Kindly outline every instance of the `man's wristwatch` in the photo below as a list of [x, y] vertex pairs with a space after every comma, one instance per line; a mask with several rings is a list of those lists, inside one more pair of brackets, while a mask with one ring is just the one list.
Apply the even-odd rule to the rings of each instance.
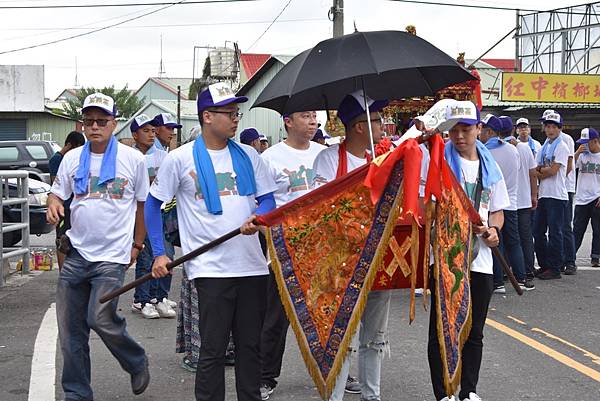
[[138, 244], [134, 242], [133, 244], [132, 242], [132, 247], [139, 250], [140, 251], [142, 251], [144, 249], [144, 245], [142, 244]]

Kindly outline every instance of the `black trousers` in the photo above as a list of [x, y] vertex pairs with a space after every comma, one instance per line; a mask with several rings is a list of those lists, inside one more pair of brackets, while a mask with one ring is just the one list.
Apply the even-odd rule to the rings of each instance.
[[261, 334], [261, 359], [262, 361], [261, 384], [265, 384], [275, 389], [277, 383], [277, 379], [280, 375], [289, 322], [282, 305], [273, 271], [270, 269], [267, 287], [267, 303], [265, 317]]
[[267, 276], [260, 276], [229, 278], [199, 278], [195, 279], [199, 302], [199, 332], [202, 339], [195, 383], [195, 395], [197, 401], [223, 401], [225, 397], [224, 358], [231, 330], [236, 347], [235, 359], [235, 371], [237, 398], [240, 401], [260, 401], [260, 334], [265, 311], [265, 300]]
[[[482, 360], [483, 340], [483, 331], [493, 290], [493, 275], [475, 272], [471, 272], [472, 322], [472, 327], [468, 338], [463, 348], [462, 354], [461, 386], [458, 399], [468, 398], [470, 392], [476, 393], [476, 389]], [[447, 396], [445, 391], [442, 373], [443, 367], [439, 349], [437, 330], [437, 316], [434, 292], [434, 284], [432, 280], [432, 290], [428, 346], [428, 358], [433, 389], [437, 401]]]

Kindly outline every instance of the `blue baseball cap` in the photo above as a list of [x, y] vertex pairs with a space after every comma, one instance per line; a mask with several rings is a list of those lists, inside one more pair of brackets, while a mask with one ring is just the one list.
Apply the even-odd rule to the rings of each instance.
[[500, 131], [500, 133], [505, 134], [509, 134], [512, 132], [513, 126], [513, 122], [511, 117], [507, 116], [500, 116], [499, 119], [501, 121], [502, 127]]
[[324, 140], [325, 138], [323, 131], [321, 129], [317, 129], [312, 139], [314, 141], [322, 139]]
[[105, 113], [114, 117], [115, 117], [117, 113], [116, 104], [113, 98], [102, 93], [97, 92], [87, 96], [83, 103], [82, 109], [82, 113], [88, 109], [93, 107], [101, 109]]
[[130, 125], [130, 131], [133, 133], [140, 129], [146, 125], [151, 125], [156, 127], [157, 125], [156, 119], [150, 119], [147, 115], [143, 114], [140, 114], [133, 119]]
[[235, 94], [229, 85], [223, 82], [213, 84], [209, 85], [207, 89], [198, 94], [197, 101], [197, 110], [199, 115], [208, 108], [213, 107], [219, 107], [234, 103], [241, 103], [245, 102], [249, 99], [244, 96], [235, 96]]
[[459, 124], [472, 125], [477, 125], [480, 121], [480, 112], [473, 102], [469, 101], [454, 101], [447, 105], [446, 110], [446, 120], [455, 120], [453, 125]]
[[[346, 96], [342, 101], [338, 107], [338, 117], [346, 127], [353, 119], [367, 112], [364, 107], [364, 103], [365, 103], [362, 90], [358, 90]], [[369, 108], [369, 112], [378, 112], [388, 105], [388, 100], [372, 100], [367, 96], [366, 100]]]
[[244, 144], [249, 145], [255, 140], [260, 138], [260, 135], [256, 128], [251, 127], [243, 130], [240, 134], [240, 142]]
[[503, 127], [501, 119], [491, 114], [487, 114], [481, 121], [484, 127], [490, 128], [492, 130], [497, 133], [500, 133]]
[[172, 114], [168, 113], [163, 113], [156, 115], [154, 118], [157, 127], [166, 126], [172, 128], [182, 128], [182, 125], [177, 123], [176, 119], [174, 118]]
[[562, 127], [562, 118], [559, 113], [553, 111], [549, 113], [545, 112], [542, 120], [543, 124], [546, 124], [551, 123], [557, 125], [558, 127]]
[[582, 129], [580, 139], [576, 141], [579, 144], [586, 144], [591, 140], [595, 139], [600, 138], [600, 135], [596, 129], [589, 127], [591, 128], [586, 128]]

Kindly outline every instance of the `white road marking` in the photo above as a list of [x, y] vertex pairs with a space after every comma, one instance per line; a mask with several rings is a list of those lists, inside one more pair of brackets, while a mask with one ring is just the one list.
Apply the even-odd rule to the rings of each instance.
[[52, 303], [44, 316], [36, 337], [33, 356], [31, 366], [31, 372], [28, 401], [45, 401], [55, 399], [55, 370], [56, 350], [58, 335], [58, 330], [56, 314], [56, 305]]

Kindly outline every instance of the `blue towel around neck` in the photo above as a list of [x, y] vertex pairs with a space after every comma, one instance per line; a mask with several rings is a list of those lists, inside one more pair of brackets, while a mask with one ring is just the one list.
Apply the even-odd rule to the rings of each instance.
[[553, 161], [554, 159], [554, 153], [558, 145], [562, 140], [561, 136], [558, 136], [554, 141], [550, 142], [551, 141], [547, 138], [539, 152], [537, 156], [537, 161], [538, 165], [542, 166]]
[[489, 150], [492, 150], [498, 148], [506, 143], [505, 141], [498, 137], [492, 137], [485, 143], [485, 147]]
[[528, 144], [531, 150], [534, 157], [535, 157], [537, 153], [535, 144], [533, 139], [530, 135], [528, 138]]
[[[203, 136], [200, 134], [194, 142], [193, 153], [198, 182], [208, 210], [211, 214], [219, 215], [223, 212], [213, 164], [204, 142]], [[232, 140], [228, 140], [227, 145], [231, 157], [237, 185], [238, 194], [242, 196], [249, 196], [256, 193], [256, 185], [253, 166], [250, 158], [241, 146]]]
[[[482, 169], [482, 184], [484, 188], [489, 189], [496, 183], [502, 179], [502, 174], [493, 157], [489, 150], [478, 140], [476, 140], [476, 145]], [[453, 143], [450, 141], [445, 144], [445, 157], [458, 180], [462, 182], [462, 171], [460, 161], [460, 156]]]
[[155, 137], [154, 146], [158, 149], [166, 151], [166, 149], [165, 148], [157, 137]]
[[[116, 162], [118, 143], [114, 136], [111, 136], [104, 153], [102, 159], [99, 177], [98, 185], [102, 185], [114, 179], [116, 174]], [[74, 177], [75, 189], [75, 194], [80, 195], [88, 193], [88, 183], [91, 159], [91, 152], [90, 143], [88, 140], [84, 145], [80, 155], [78, 168]]]

